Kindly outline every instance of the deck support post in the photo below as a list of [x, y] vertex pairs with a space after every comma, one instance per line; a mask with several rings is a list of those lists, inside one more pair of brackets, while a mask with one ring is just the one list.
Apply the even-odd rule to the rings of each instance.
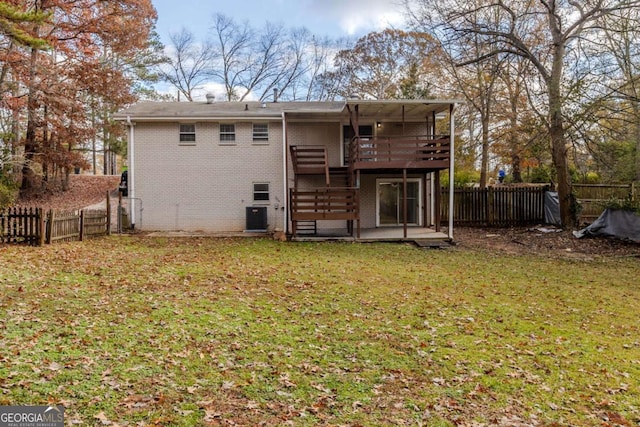
[[408, 227], [407, 223], [408, 205], [407, 196], [408, 198], [407, 179], [407, 170], [406, 167], [403, 171], [403, 236], [406, 240], [408, 236]]
[[[435, 224], [435, 228], [436, 232], [441, 232], [442, 199], [442, 193], [441, 182], [440, 171], [436, 171], [434, 174], [434, 185], [435, 189], [434, 193], [435, 201], [435, 219], [434, 217]], [[449, 212], [449, 216], [453, 214], [452, 212]]]

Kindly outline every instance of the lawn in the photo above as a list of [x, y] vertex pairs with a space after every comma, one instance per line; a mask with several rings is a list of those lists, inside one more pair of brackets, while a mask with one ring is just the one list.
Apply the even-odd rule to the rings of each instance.
[[87, 242], [52, 245], [40, 248], [0, 246], [0, 405], [57, 403], [65, 406], [66, 425], [143, 426], [262, 425], [588, 426], [637, 426], [640, 422], [640, 262], [634, 257], [599, 257], [581, 261], [543, 256], [510, 256], [482, 250], [423, 250], [400, 244], [287, 243], [258, 239], [176, 239], [115, 236]]

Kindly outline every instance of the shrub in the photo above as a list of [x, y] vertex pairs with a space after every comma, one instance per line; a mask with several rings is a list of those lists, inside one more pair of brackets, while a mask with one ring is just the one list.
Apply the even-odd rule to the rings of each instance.
[[621, 210], [633, 212], [638, 215], [640, 215], [640, 200], [634, 200], [630, 197], [627, 198], [623, 199], [612, 198], [603, 202], [600, 202], [599, 205], [604, 209]]
[[18, 192], [17, 186], [12, 182], [5, 179], [0, 179], [0, 208], [5, 208], [11, 206], [15, 202], [17, 198]]

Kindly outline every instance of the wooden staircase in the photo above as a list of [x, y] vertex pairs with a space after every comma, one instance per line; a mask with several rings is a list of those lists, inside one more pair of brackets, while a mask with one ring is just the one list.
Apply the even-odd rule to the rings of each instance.
[[[357, 221], [359, 234], [359, 194], [356, 188], [352, 188], [349, 167], [339, 167], [329, 168], [326, 146], [290, 146], [290, 153], [294, 174], [294, 187], [290, 192], [289, 201], [294, 238], [298, 235], [317, 235], [317, 220], [347, 220], [349, 232], [353, 233], [353, 221]], [[306, 175], [325, 175], [325, 187], [312, 190], [299, 190], [299, 177]]]
[[329, 187], [339, 187], [343, 188], [350, 187], [350, 180], [349, 171], [348, 167], [329, 167]]
[[329, 171], [326, 147], [322, 146], [290, 146], [290, 153], [295, 177], [295, 186], [296, 190], [298, 186], [298, 177], [302, 175], [325, 175], [326, 185], [329, 186]]
[[313, 236], [317, 235], [317, 220], [300, 220], [295, 222], [295, 234], [299, 236]]

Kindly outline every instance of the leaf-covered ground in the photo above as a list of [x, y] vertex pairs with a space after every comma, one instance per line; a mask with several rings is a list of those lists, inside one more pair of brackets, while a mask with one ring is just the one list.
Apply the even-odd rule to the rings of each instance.
[[69, 188], [65, 191], [59, 188], [52, 189], [33, 195], [19, 199], [15, 205], [18, 207], [40, 207], [44, 209], [56, 209], [60, 210], [75, 209], [81, 209], [102, 201], [106, 198], [106, 192], [114, 192], [118, 187], [120, 180], [120, 176], [71, 175], [69, 178]]
[[263, 239], [161, 238], [115, 236], [86, 242], [51, 245], [42, 248], [0, 247], [0, 405], [62, 403], [66, 408], [66, 425], [141, 426], [269, 425], [574, 426], [637, 426], [640, 422], [640, 265], [633, 257], [600, 257], [584, 260], [501, 254], [494, 251], [463, 249], [436, 251], [395, 244], [285, 243]]

